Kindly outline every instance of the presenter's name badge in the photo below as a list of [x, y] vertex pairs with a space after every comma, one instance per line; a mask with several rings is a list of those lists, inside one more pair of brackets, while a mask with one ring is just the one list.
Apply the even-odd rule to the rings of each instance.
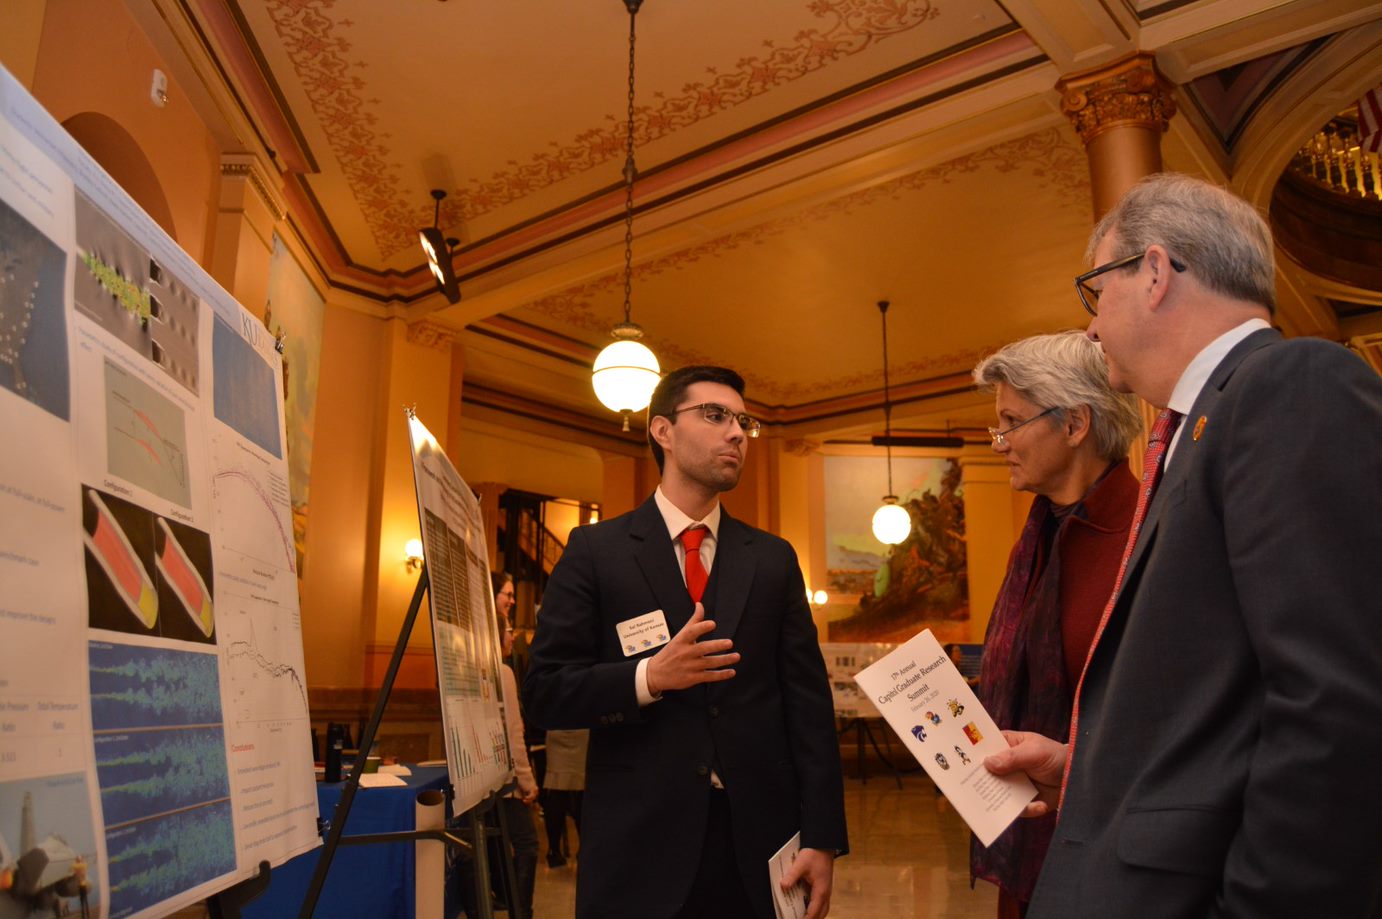
[[669, 631], [663, 611], [659, 609], [616, 623], [616, 630], [620, 646], [626, 658], [661, 646], [669, 641]]

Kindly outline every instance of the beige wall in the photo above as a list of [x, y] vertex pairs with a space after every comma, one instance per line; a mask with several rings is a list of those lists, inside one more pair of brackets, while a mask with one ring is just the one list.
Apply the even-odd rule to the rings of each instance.
[[[167, 200], [174, 227], [164, 227], [191, 256], [205, 265], [209, 242], [209, 226], [219, 183], [219, 152], [206, 125], [200, 120], [171, 75], [171, 67], [160, 57], [122, 4], [111, 0], [47, 0], [31, 92], [60, 123], [82, 113], [97, 112], [109, 118], [131, 136], [149, 162]], [[157, 68], [169, 75], [169, 105], [159, 109], [150, 100], [151, 73]], [[8, 30], [10, 0], [0, 16]]]
[[312, 477], [312, 492], [301, 593], [307, 680], [311, 686], [347, 687], [361, 685], [365, 637], [367, 538], [369, 527], [369, 486], [374, 477], [373, 443], [379, 369], [383, 361], [383, 321], [348, 310], [328, 307], [324, 316]]
[[507, 428], [466, 418], [462, 409], [456, 450], [449, 456], [467, 483], [500, 482], [511, 488], [586, 502], [603, 502], [605, 488], [602, 455], [595, 449], [524, 431], [517, 425]]

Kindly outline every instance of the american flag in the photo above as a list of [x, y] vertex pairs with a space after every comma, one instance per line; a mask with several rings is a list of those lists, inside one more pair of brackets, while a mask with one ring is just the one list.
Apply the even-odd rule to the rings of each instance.
[[1358, 102], [1360, 145], [1363, 150], [1382, 154], [1382, 86], [1378, 86], [1366, 93]]

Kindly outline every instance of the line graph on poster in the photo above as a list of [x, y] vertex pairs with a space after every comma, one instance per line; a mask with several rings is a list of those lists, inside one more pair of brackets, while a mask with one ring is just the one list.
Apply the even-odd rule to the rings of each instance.
[[229, 719], [237, 724], [256, 723], [302, 723], [308, 716], [308, 703], [295, 622], [292, 628], [280, 627], [273, 617], [249, 611], [240, 596], [231, 595], [222, 616], [222, 670], [230, 706]]
[[[218, 468], [213, 478], [213, 504], [216, 514], [215, 538], [219, 547], [237, 553], [245, 558], [296, 575], [296, 554], [292, 536], [288, 482], [281, 476], [244, 465]], [[265, 539], [265, 533], [271, 533], [273, 538]]]

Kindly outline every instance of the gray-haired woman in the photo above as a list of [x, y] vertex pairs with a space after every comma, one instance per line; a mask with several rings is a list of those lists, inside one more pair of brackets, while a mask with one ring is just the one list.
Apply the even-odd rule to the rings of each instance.
[[[1129, 445], [1142, 426], [1134, 398], [1113, 391], [1099, 346], [1079, 331], [1036, 336], [1010, 344], [981, 362], [972, 373], [977, 384], [994, 392], [997, 427], [989, 429], [993, 450], [1007, 461], [1012, 488], [1037, 495], [1021, 535], [1011, 553], [1007, 573], [988, 624], [978, 696], [1002, 729], [1034, 731], [1057, 738], [1067, 736], [1073, 698], [1093, 636], [1112, 589], [1135, 508], [1138, 485], [1126, 463]], [[986, 849], [974, 841], [971, 851], [971, 874], [999, 885], [999, 919], [1023, 916], [1054, 829], [1053, 816], [1018, 822]]]

